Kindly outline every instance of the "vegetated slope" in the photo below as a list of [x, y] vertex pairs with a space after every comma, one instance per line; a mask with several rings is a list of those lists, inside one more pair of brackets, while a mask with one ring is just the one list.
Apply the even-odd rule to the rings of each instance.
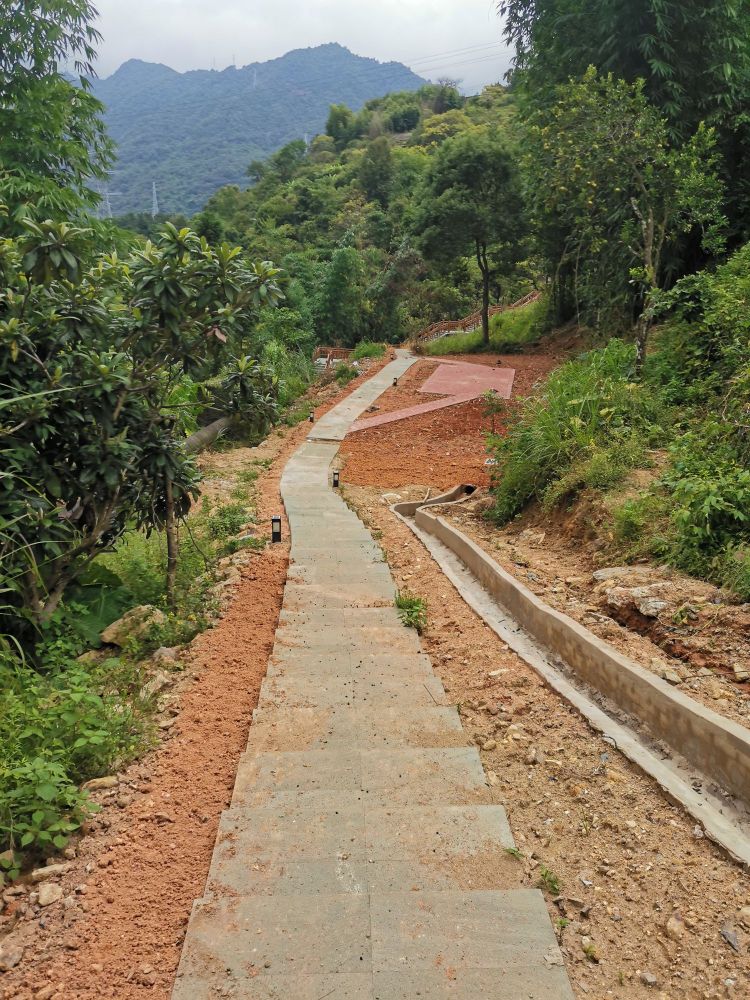
[[201, 70], [179, 73], [163, 65], [129, 60], [107, 79], [95, 81], [94, 92], [107, 108], [106, 124], [118, 147], [118, 159], [110, 186], [113, 211], [118, 214], [150, 209], [153, 181], [157, 184], [160, 208], [168, 213], [196, 211], [219, 186], [231, 183], [245, 185], [248, 162], [263, 157], [292, 140], [323, 131], [330, 104], [343, 102], [356, 109], [369, 99], [391, 90], [415, 90], [425, 82], [400, 63], [382, 63], [358, 56], [336, 43], [296, 50], [272, 61], [218, 71]]
[[[246, 191], [230, 185], [218, 190], [192, 224], [212, 242], [228, 239], [246, 247], [255, 258], [272, 260], [289, 275], [284, 307], [261, 319], [261, 329], [287, 344], [336, 343], [351, 347], [364, 340], [399, 342], [438, 320], [462, 317], [476, 310], [481, 300], [481, 278], [473, 252], [466, 257], [460, 248], [448, 260], [435, 260], [425, 252], [419, 212], [433, 201], [427, 181], [433, 164], [453, 143], [504, 139], [514, 115], [514, 96], [500, 85], [489, 85], [479, 96], [463, 97], [452, 85], [428, 84], [416, 91], [393, 93], [369, 101], [356, 113], [343, 105], [332, 106], [324, 134], [317, 136], [306, 150], [300, 142], [290, 143], [257, 167], [258, 182]], [[522, 270], [492, 285], [492, 301], [512, 301], [532, 289], [528, 270]]]

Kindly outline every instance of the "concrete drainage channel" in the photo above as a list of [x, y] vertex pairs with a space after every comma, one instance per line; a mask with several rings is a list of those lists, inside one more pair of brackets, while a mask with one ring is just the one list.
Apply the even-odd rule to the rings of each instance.
[[[425, 508], [460, 502], [473, 492], [473, 487], [460, 486], [428, 501], [397, 503], [391, 508], [417, 535], [470, 607], [555, 690], [627, 757], [657, 781], [668, 796], [683, 806], [702, 826], [705, 834], [745, 867], [750, 867], [750, 811], [741, 803], [750, 803], [750, 731], [702, 706], [623, 655], [574, 620], [545, 604], [460, 531]], [[668, 756], [654, 748], [654, 740], [667, 745], [672, 753]]]

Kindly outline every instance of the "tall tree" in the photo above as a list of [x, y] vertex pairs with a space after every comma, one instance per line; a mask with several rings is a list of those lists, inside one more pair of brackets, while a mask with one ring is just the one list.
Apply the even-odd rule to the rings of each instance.
[[361, 161], [358, 174], [360, 184], [368, 199], [379, 202], [382, 208], [386, 208], [388, 204], [393, 176], [393, 165], [389, 141], [384, 135], [375, 139], [368, 144]]
[[320, 339], [330, 344], [342, 343], [347, 346], [353, 346], [361, 337], [363, 326], [364, 304], [364, 292], [363, 285], [364, 267], [359, 252], [353, 247], [339, 247], [334, 253], [325, 275], [316, 305], [317, 322], [316, 326]]
[[[101, 36], [91, 25], [98, 12], [88, 0], [39, 0], [29, 3], [19, 0], [4, 4], [0, 25], [0, 197], [10, 206], [10, 224], [23, 214], [26, 204], [40, 218], [69, 216], [99, 200], [91, 183], [105, 177], [113, 152], [101, 119], [103, 107], [90, 93], [90, 79], [94, 74], [95, 47]], [[71, 63], [78, 79], [72, 82], [62, 70]]]
[[484, 344], [489, 346], [489, 313], [491, 284], [510, 274], [520, 258], [524, 225], [523, 209], [516, 163], [505, 142], [496, 131], [486, 128], [476, 128], [445, 141], [437, 151], [428, 170], [415, 225], [427, 259], [450, 263], [458, 257], [474, 255], [482, 280], [482, 327]]
[[716, 112], [737, 107], [744, 97], [750, 70], [750, 0], [603, 0], [499, 0], [506, 39], [516, 47], [516, 69], [529, 78], [530, 88], [542, 100], [552, 87], [572, 77], [581, 77], [589, 65], [629, 81], [644, 79], [647, 97], [666, 114], [675, 134], [691, 134], [701, 120]]
[[514, 81], [527, 103], [539, 108], [554, 98], [555, 87], [571, 78], [580, 79], [590, 65], [632, 83], [642, 78], [647, 98], [666, 116], [671, 141], [687, 141], [702, 121], [715, 128], [722, 160], [721, 172], [726, 184], [726, 211], [731, 221], [730, 235], [736, 245], [750, 237], [750, 180], [747, 168], [750, 146], [750, 0], [534, 0], [499, 0], [498, 7], [504, 21], [505, 38], [515, 47]]
[[701, 126], [687, 144], [670, 144], [667, 120], [647, 101], [642, 80], [632, 85], [590, 68], [581, 81], [559, 87], [555, 103], [532, 114], [525, 127], [523, 144], [530, 205], [539, 242], [550, 256], [546, 264], [551, 274], [572, 276], [576, 306], [586, 305], [591, 316], [613, 300], [636, 318], [637, 365], [640, 370], [645, 354], [647, 338], [661, 291], [670, 280], [670, 257], [685, 234], [695, 232], [706, 251], [716, 253], [723, 249], [722, 190], [713, 132]]

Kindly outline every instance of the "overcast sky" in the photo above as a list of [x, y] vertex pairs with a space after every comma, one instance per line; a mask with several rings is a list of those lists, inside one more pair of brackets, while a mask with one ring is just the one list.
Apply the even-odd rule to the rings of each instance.
[[99, 76], [107, 76], [129, 57], [164, 63], [175, 69], [222, 68], [275, 58], [292, 49], [336, 41], [362, 56], [404, 62], [427, 79], [448, 76], [463, 80], [462, 88], [469, 93], [501, 78], [510, 60], [500, 38], [500, 24], [496, 11], [496, 0], [339, 0], [97, 0], [93, 0], [101, 13], [99, 28], [104, 37], [98, 63]]

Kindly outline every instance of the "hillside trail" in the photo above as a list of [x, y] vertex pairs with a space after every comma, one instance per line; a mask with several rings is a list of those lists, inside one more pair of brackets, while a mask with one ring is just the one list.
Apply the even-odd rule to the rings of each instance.
[[324, 416], [284, 468], [281, 488], [292, 537], [290, 570], [275, 642], [229, 809], [223, 815], [205, 892], [193, 909], [172, 1000], [270, 1000], [283, 997], [292, 1000], [402, 1000], [419, 996], [473, 1000], [481, 996], [564, 1000], [573, 996], [541, 891], [521, 885], [513, 840], [503, 806], [491, 803], [483, 766], [414, 631], [403, 626], [393, 605], [394, 583], [380, 548], [330, 484], [329, 468], [352, 421], [414, 362], [405, 352]]

